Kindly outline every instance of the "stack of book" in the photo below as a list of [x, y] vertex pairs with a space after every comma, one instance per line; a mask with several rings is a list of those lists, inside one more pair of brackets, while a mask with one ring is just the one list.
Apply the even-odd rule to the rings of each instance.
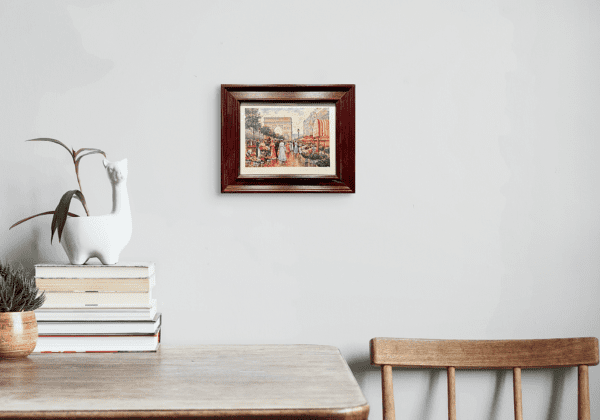
[[153, 263], [119, 263], [115, 265], [88, 264], [84, 265], [56, 264], [39, 264], [35, 266], [36, 286], [47, 294], [44, 305], [35, 311], [38, 325], [38, 340], [34, 352], [110, 352], [155, 351], [159, 348], [162, 316], [157, 311], [156, 300], [151, 297], [152, 288], [155, 284], [155, 268]]

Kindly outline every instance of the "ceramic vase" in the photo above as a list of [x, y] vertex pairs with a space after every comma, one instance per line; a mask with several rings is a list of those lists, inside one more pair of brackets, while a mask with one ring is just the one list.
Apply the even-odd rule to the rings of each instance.
[[120, 253], [130, 240], [132, 232], [131, 216], [128, 214], [120, 217], [108, 216], [97, 216], [69, 218], [64, 227], [61, 244], [71, 264], [80, 265], [85, 263], [91, 258], [97, 257], [102, 264], [109, 265], [118, 263]]
[[118, 262], [120, 253], [130, 240], [132, 233], [132, 220], [126, 183], [127, 177], [127, 159], [116, 162], [110, 162], [104, 158], [103, 163], [112, 186], [112, 193], [113, 205], [111, 213], [102, 216], [72, 217], [67, 219], [63, 231], [61, 242], [71, 264], [78, 265], [84, 264], [91, 258], [98, 258], [102, 264], [114, 264]]
[[28, 356], [34, 349], [36, 345], [38, 336], [38, 327], [34, 311], [27, 311], [25, 312], [0, 312], [0, 358], [16, 358]]

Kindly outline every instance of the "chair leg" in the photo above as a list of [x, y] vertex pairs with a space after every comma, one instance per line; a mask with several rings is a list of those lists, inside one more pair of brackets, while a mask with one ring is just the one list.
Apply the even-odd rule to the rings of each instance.
[[515, 420], [523, 420], [522, 407], [522, 397], [521, 374], [521, 368], [513, 368], [513, 383], [514, 405], [514, 416]]
[[588, 365], [579, 365], [578, 368], [578, 420], [590, 420], [591, 416], [590, 410], [589, 387]]
[[455, 385], [455, 367], [448, 367], [447, 370], [448, 395], [448, 420], [456, 420], [456, 408]]
[[382, 371], [382, 391], [383, 413], [383, 420], [395, 420], [395, 413], [394, 398], [393, 389], [392, 370], [392, 366], [388, 365], [384, 365], [381, 367]]

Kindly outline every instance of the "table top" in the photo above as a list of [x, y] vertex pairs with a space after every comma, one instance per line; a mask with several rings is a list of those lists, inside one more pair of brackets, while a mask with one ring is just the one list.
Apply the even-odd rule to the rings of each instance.
[[177, 416], [211, 418], [225, 416], [263, 418], [308, 416], [357, 420], [368, 418], [368, 404], [348, 366], [337, 348], [331, 346], [311, 345], [206, 345], [191, 347], [162, 347], [157, 353], [111, 353], [33, 354], [24, 359], [0, 359], [0, 417], [37, 418], [58, 418], [66, 416], [70, 418], [161, 418]]

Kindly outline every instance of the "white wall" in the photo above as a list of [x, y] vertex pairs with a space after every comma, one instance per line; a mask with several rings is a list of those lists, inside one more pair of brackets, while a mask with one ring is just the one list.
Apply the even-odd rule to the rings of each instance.
[[[599, 336], [600, 211], [600, 118], [600, 3], [594, 0], [432, 0], [415, 2], [279, 1], [188, 1], [2, 1], [0, 7], [0, 256], [31, 268], [36, 262], [67, 261], [61, 246], [50, 244], [50, 217], [39, 218], [8, 231], [10, 224], [31, 214], [53, 209], [64, 192], [77, 186], [67, 152], [56, 145], [23, 141], [40, 136], [57, 138], [74, 147], [99, 147], [112, 159], [129, 158], [129, 186], [135, 233], [121, 260], [153, 260], [157, 265], [156, 296], [164, 316], [164, 343], [320, 343], [338, 346], [348, 360], [371, 405], [371, 419], [381, 419], [379, 373], [368, 365], [368, 340], [375, 336], [446, 338], [523, 338]], [[356, 87], [356, 195], [220, 195], [220, 83], [355, 83]], [[458, 372], [458, 413], [461, 418], [509, 419], [512, 410], [510, 373]], [[576, 371], [568, 369], [548, 373], [524, 372], [525, 416], [531, 419], [567, 419], [576, 415]], [[399, 370], [396, 385], [398, 418], [445, 418], [445, 373]], [[90, 156], [81, 163], [82, 185], [93, 215], [110, 211], [110, 189], [99, 156]], [[591, 368], [592, 416], [600, 416], [600, 368]]]

